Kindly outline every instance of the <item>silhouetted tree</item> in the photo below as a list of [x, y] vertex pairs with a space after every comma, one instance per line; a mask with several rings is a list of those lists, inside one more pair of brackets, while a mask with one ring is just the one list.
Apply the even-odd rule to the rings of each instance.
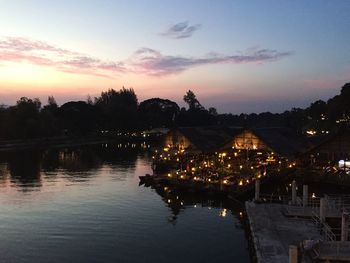
[[67, 135], [86, 135], [93, 134], [99, 129], [97, 125], [97, 117], [96, 112], [93, 105], [90, 105], [83, 101], [78, 101], [76, 102], [69, 102], [62, 105], [59, 112], [60, 125]]
[[306, 112], [310, 118], [314, 120], [318, 120], [321, 119], [322, 115], [324, 118], [327, 112], [327, 103], [321, 100], [317, 100], [316, 102], [312, 103], [311, 104], [306, 110]]
[[105, 129], [120, 130], [126, 130], [133, 129], [137, 127], [137, 112], [138, 102], [137, 97], [133, 89], [127, 89], [123, 88], [117, 92], [117, 91], [111, 89], [106, 92], [102, 92], [100, 97], [95, 98], [95, 105], [99, 108], [102, 125]]
[[58, 113], [59, 115], [59, 108], [54, 97], [49, 95], [47, 105], [43, 106], [43, 107], [40, 113], [41, 122], [41, 126], [42, 136], [46, 137], [59, 135], [61, 134], [61, 130], [59, 126]]
[[184, 96], [183, 98], [186, 103], [188, 104], [189, 108], [189, 110], [199, 109], [203, 109], [203, 107], [199, 102], [197, 99], [195, 94], [190, 90], [188, 90]]
[[174, 126], [175, 120], [179, 114], [180, 110], [179, 106], [174, 102], [169, 100], [157, 98], [153, 98], [144, 101], [139, 104], [138, 111], [139, 121], [140, 127], [149, 129], [159, 127], [170, 127]]
[[11, 137], [16, 138], [30, 138], [37, 137], [41, 136], [40, 123], [39, 113], [41, 105], [40, 99], [31, 99], [24, 97], [17, 101], [16, 106], [10, 107], [9, 110], [10, 118], [12, 119], [9, 124], [13, 127], [11, 127], [12, 132]]
[[218, 114], [216, 108], [212, 107], [211, 106], [208, 110], [209, 114], [213, 116], [217, 116]]
[[189, 105], [189, 109], [187, 111], [181, 109], [180, 113], [177, 119], [177, 125], [180, 126], [200, 126], [213, 125], [217, 123], [216, 116], [213, 115], [208, 112], [200, 103], [193, 92], [191, 90], [187, 91], [183, 98], [185, 102]]

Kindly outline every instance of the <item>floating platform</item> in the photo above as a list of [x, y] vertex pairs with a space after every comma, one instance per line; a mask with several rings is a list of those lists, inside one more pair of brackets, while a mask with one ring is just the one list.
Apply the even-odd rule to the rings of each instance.
[[170, 177], [163, 175], [150, 175], [148, 174], [144, 176], [139, 176], [140, 180], [139, 185], [152, 186], [175, 186], [181, 189], [186, 189], [192, 191], [199, 192], [203, 192], [223, 195], [233, 197], [243, 195], [253, 191], [254, 187], [254, 183], [244, 185], [244, 186], [229, 184], [221, 184], [217, 182], [198, 181], [187, 178], [185, 179]]

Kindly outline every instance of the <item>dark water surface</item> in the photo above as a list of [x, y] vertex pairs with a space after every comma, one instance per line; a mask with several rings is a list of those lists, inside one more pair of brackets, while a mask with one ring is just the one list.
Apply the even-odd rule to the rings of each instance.
[[0, 262], [185, 262], [250, 262], [245, 234], [239, 219], [240, 207], [232, 207], [226, 200], [215, 200], [205, 197], [178, 193], [169, 189], [153, 189], [138, 185], [140, 176], [150, 172], [150, 157], [148, 153], [137, 148], [125, 148], [121, 145], [101, 145], [81, 148], [44, 151], [20, 152], [4, 154], [0, 157]]

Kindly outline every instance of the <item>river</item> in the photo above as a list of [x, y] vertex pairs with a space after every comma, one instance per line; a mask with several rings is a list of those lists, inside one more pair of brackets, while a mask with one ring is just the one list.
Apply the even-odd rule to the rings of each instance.
[[247, 242], [240, 215], [242, 208], [227, 201], [203, 196], [179, 193], [170, 189], [155, 190], [149, 187], [139, 186], [139, 176], [150, 173], [151, 157], [146, 144], [104, 144], [77, 148], [1, 153], [0, 161], [0, 262], [164, 262], [180, 262], [184, 263], [205, 262], [250, 262]]

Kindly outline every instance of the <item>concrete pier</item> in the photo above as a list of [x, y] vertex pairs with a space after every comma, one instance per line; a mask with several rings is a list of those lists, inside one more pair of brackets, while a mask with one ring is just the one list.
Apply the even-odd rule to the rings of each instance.
[[317, 240], [321, 239], [321, 235], [319, 233], [315, 224], [310, 220], [298, 218], [292, 218], [284, 216], [285, 205], [268, 203], [269, 204], [259, 204], [252, 202], [246, 202], [245, 206], [248, 217], [255, 250], [258, 263], [288, 263], [290, 259], [295, 259], [295, 248], [292, 249], [292, 255], [289, 254], [290, 246], [297, 246], [304, 240]]

